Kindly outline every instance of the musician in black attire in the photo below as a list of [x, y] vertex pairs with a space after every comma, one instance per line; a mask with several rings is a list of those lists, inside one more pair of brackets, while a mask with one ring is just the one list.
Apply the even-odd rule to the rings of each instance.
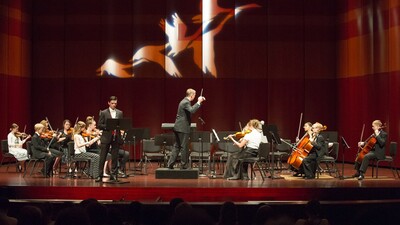
[[40, 159], [45, 159], [45, 165], [41, 172], [42, 172], [43, 176], [48, 177], [50, 177], [51, 172], [55, 161], [56, 155], [52, 154], [52, 151], [56, 151], [58, 150], [50, 149], [48, 146], [45, 142], [40, 136], [44, 129], [44, 126], [39, 123], [34, 126], [35, 133], [32, 137], [32, 151], [33, 157]]
[[190, 102], [193, 101], [196, 95], [196, 90], [189, 88], [186, 92], [186, 97], [181, 100], [178, 107], [177, 114], [173, 130], [175, 135], [176, 142], [175, 143], [168, 162], [168, 168], [173, 169], [176, 159], [181, 150], [181, 169], [189, 169], [188, 161], [189, 163], [189, 145], [188, 147], [190, 133], [191, 115], [199, 109], [201, 104], [205, 99], [203, 96], [199, 96], [196, 104], [192, 106]]
[[99, 174], [101, 174], [95, 181], [100, 183], [102, 180], [102, 173], [108, 152], [111, 146], [112, 166], [110, 177], [110, 181], [115, 181], [118, 170], [117, 166], [118, 162], [118, 155], [119, 147], [121, 139], [121, 135], [119, 131], [111, 130], [106, 129], [106, 123], [107, 119], [123, 119], [123, 111], [116, 109], [117, 103], [117, 96], [111, 96], [108, 102], [109, 108], [106, 109], [100, 112], [98, 124], [99, 129], [102, 130], [101, 140], [100, 138], [101, 143], [100, 148], [101, 148], [100, 157], [99, 170]]
[[305, 179], [314, 179], [317, 165], [317, 159], [321, 157], [326, 154], [327, 150], [327, 145], [325, 141], [323, 136], [319, 133], [324, 129], [324, 126], [321, 124], [317, 122], [312, 125], [312, 130], [313, 132], [309, 140], [310, 140], [312, 146], [313, 146], [307, 157], [304, 158], [302, 164], [305, 176]]
[[364, 156], [361, 162], [361, 164], [357, 159], [355, 163], [355, 168], [356, 172], [353, 176], [353, 177], [357, 177], [358, 180], [362, 180], [369, 164], [369, 161], [373, 159], [384, 159], [385, 157], [385, 146], [387, 137], [387, 133], [386, 132], [382, 130], [382, 122], [379, 120], [374, 120], [372, 123], [372, 128], [374, 132], [365, 142], [359, 142], [358, 145], [361, 149], [362, 148], [372, 139], [370, 138], [375, 138], [376, 140], [376, 144], [374, 144], [371, 150], [366, 154]]

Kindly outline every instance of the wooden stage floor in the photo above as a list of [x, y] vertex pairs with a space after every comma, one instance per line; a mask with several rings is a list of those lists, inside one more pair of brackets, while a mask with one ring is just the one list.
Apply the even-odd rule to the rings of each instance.
[[[17, 173], [14, 165], [10, 165], [8, 173], [4, 164], [0, 169], [0, 186], [1, 194], [16, 200], [78, 201], [88, 198], [93, 198], [106, 201], [131, 201], [135, 200], [143, 202], [169, 202], [172, 198], [180, 197], [189, 202], [220, 202], [229, 201], [249, 203], [270, 202], [293, 202], [306, 201], [313, 199], [330, 202], [362, 202], [366, 201], [373, 202], [388, 202], [400, 200], [400, 178], [394, 178], [391, 171], [386, 168], [379, 168], [379, 179], [371, 178], [371, 168], [369, 168], [366, 178], [362, 181], [352, 178], [342, 180], [323, 174], [320, 179], [308, 180], [291, 176], [291, 172], [286, 170], [278, 172], [285, 179], [272, 179], [268, 178], [263, 181], [257, 171], [256, 179], [248, 181], [228, 181], [217, 175], [215, 179], [207, 177], [200, 177], [196, 179], [155, 179], [155, 170], [157, 164], [148, 167], [148, 175], [141, 175], [141, 171], [129, 171], [136, 174], [126, 179], [120, 180], [130, 182], [121, 184], [97, 183], [92, 179], [84, 178], [77, 179], [73, 178], [63, 179], [63, 173], [50, 178], [43, 178], [40, 174], [28, 175], [24, 178], [22, 173]], [[353, 165], [345, 164], [344, 176], [351, 176], [354, 172]], [[339, 164], [339, 170], [343, 167]]]

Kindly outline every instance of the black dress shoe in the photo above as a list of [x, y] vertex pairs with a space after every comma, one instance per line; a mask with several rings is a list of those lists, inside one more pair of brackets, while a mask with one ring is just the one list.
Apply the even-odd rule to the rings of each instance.
[[100, 176], [96, 178], [95, 181], [96, 182], [102, 182], [102, 176], [101, 178]]
[[360, 175], [359, 171], [358, 173], [357, 171], [352, 177], [358, 178]]
[[172, 164], [167, 167], [170, 169], [174, 169], [174, 165]]
[[293, 174], [294, 177], [301, 177], [302, 175], [303, 174], [296, 172], [298, 173]]
[[117, 181], [117, 179], [115, 175], [111, 174], [110, 175], [109, 181]]

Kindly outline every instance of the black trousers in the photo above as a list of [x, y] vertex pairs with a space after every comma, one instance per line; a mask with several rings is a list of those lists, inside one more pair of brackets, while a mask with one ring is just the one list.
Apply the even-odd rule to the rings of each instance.
[[305, 177], [314, 178], [315, 178], [316, 167], [317, 165], [317, 153], [315, 152], [310, 152], [308, 156], [305, 158], [303, 160], [302, 164], [305, 176]]
[[189, 160], [189, 138], [190, 134], [188, 133], [183, 133], [174, 131], [176, 141], [174, 145], [174, 147], [170, 155], [170, 157], [168, 163], [168, 167], [172, 166], [175, 164], [177, 156], [179, 155], [179, 152], [181, 152], [181, 167], [187, 168], [189, 165], [188, 166]]

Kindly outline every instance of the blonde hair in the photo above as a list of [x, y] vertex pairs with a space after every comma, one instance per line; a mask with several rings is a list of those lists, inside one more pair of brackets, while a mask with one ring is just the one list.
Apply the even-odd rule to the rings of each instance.
[[247, 124], [247, 125], [259, 130], [262, 130], [262, 126], [261, 122], [257, 119], [251, 119]]
[[186, 93], [186, 97], [190, 97], [192, 95], [196, 93], [196, 91], [194, 89], [190, 88], [188, 89], [187, 89]]
[[38, 131], [43, 128], [44, 128], [44, 125], [40, 123], [38, 123], [34, 125], [34, 129], [36, 133]]
[[382, 122], [379, 120], [375, 120], [371, 123], [380, 127], [382, 127]]
[[86, 124], [82, 121], [78, 121], [74, 128], [74, 134], [78, 134], [81, 133], [81, 129], [86, 127]]

